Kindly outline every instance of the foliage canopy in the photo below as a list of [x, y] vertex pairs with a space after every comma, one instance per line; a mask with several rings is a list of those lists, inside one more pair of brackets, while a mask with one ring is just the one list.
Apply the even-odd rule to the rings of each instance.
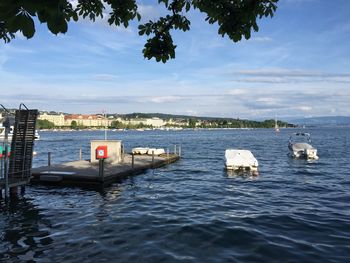
[[0, 38], [9, 43], [18, 31], [28, 38], [32, 38], [35, 33], [35, 22], [36, 18], [40, 23], [46, 23], [49, 30], [55, 34], [68, 32], [68, 24], [71, 20], [88, 19], [93, 21], [106, 15], [108, 16], [108, 23], [111, 25], [128, 27], [130, 22], [134, 20], [138, 21], [139, 35], [144, 35], [148, 37], [143, 50], [144, 57], [148, 59], [154, 58], [158, 61], [164, 62], [175, 57], [176, 46], [173, 42], [170, 30], [179, 30], [186, 31], [190, 29], [190, 22], [186, 15], [192, 9], [196, 9], [206, 14], [206, 21], [210, 24], [218, 24], [218, 33], [222, 36], [226, 35], [235, 42], [241, 41], [242, 37], [249, 40], [252, 30], [259, 31], [257, 20], [266, 17], [272, 17], [277, 9], [277, 0], [162, 0], [158, 0], [158, 4], [163, 4], [169, 13], [154, 21], [151, 20], [141, 25], [141, 16], [138, 10], [138, 4], [136, 0], [13, 0], [0, 0]]
[[47, 120], [44, 120], [38, 119], [36, 123], [36, 129], [53, 129], [55, 127], [54, 123], [51, 122]]

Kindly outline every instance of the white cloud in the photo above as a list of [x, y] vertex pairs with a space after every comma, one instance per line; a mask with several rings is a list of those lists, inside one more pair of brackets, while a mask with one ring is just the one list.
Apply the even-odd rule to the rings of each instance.
[[78, 4], [78, 0], [68, 0], [68, 2], [70, 2], [72, 4], [73, 8], [76, 8]]
[[0, 53], [0, 70], [2, 70], [4, 65], [5, 65], [6, 61], [7, 63], [8, 57], [5, 55], [1, 55]]
[[302, 3], [315, 2], [319, 0], [284, 0], [288, 3]]
[[251, 42], [269, 42], [273, 41], [272, 38], [268, 37], [253, 37], [250, 39], [246, 41]]
[[325, 72], [305, 70], [293, 69], [275, 68], [270, 69], [251, 69], [234, 71], [232, 74], [239, 77], [232, 80], [236, 82], [261, 83], [291, 83], [314, 82], [337, 82], [350, 83], [350, 73], [341, 73]]
[[159, 17], [161, 13], [158, 7], [158, 6], [151, 5], [139, 4], [138, 7], [138, 12], [139, 12], [141, 16], [143, 21], [153, 20], [158, 18]]
[[319, 0], [285, 0], [285, 3], [296, 4], [302, 4], [306, 3], [315, 2]]
[[274, 104], [278, 101], [277, 100], [276, 98], [268, 97], [263, 97], [256, 99], [256, 102], [261, 102], [270, 104]]
[[251, 78], [241, 78], [235, 79], [232, 81], [237, 82], [255, 83], [272, 83], [270, 84], [279, 83], [286, 83], [288, 82], [286, 79], [278, 77], [253, 77]]
[[307, 112], [313, 111], [311, 110], [314, 109], [310, 106], [300, 106], [296, 108], [300, 110], [302, 111]]
[[229, 95], [242, 95], [248, 93], [246, 92], [250, 92], [246, 89], [230, 89], [232, 90], [228, 90], [227, 93]]
[[92, 77], [93, 80], [102, 81], [112, 81], [117, 79], [118, 77], [117, 75], [109, 74], [96, 74], [92, 75]]
[[158, 103], [169, 103], [178, 101], [182, 99], [182, 97], [178, 96], [158, 96], [154, 97], [150, 97], [145, 99], [149, 101], [151, 102]]

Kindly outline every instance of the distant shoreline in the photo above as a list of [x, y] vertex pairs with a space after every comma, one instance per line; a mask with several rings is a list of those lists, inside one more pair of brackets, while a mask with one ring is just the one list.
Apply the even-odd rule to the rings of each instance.
[[[107, 128], [107, 132], [108, 131], [115, 132], [136, 131], [141, 131], [139, 132], [148, 131], [187, 131], [206, 130], [248, 130], [265, 129], [272, 130], [275, 128], [267, 127], [255, 127], [249, 128], [251, 127], [243, 128], [232, 128], [228, 127], [228, 128], [223, 127], [205, 128], [197, 127], [199, 128], [157, 128], [135, 129], [115, 129]], [[85, 131], [105, 131], [106, 129], [102, 128], [92, 128], [76, 129], [72, 129], [69, 128], [65, 129], [38, 129], [39, 131], [44, 132], [50, 131], [57, 132], [66, 132]], [[282, 129], [297, 129], [302, 127], [282, 127], [284, 128], [279, 128]]]

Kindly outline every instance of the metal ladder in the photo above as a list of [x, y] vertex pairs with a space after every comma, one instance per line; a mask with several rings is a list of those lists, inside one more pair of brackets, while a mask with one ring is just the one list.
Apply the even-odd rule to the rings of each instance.
[[[38, 114], [38, 110], [29, 110], [24, 104], [20, 104], [19, 110], [16, 110], [15, 117], [15, 122], [14, 129], [11, 146], [11, 156], [9, 164], [9, 179], [12, 181], [17, 181], [25, 184], [29, 182], [31, 174], [34, 141], [35, 135], [35, 130], [36, 122]], [[23, 105], [25, 109], [21, 109]]]

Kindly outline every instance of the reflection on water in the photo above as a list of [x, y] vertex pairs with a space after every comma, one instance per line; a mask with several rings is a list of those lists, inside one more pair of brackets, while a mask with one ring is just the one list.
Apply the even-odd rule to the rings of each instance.
[[259, 176], [259, 172], [258, 171], [244, 170], [225, 170], [227, 177], [231, 178], [235, 178], [239, 177], [242, 178], [255, 180]]
[[5, 261], [9, 262], [14, 261], [27, 261], [34, 260], [49, 250], [53, 242], [53, 241], [50, 237], [50, 227], [51, 229], [50, 221], [41, 215], [39, 208], [33, 204], [33, 200], [22, 197], [13, 197], [5, 204], [2, 200], [0, 203], [1, 217], [0, 224], [2, 228], [0, 251], [0, 261]]

